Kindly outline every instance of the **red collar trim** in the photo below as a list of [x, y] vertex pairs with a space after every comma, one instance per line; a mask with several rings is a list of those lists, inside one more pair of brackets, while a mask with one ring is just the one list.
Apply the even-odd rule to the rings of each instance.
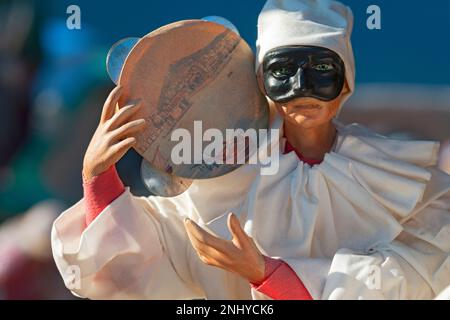
[[299, 159], [300, 160], [305, 163], [310, 164], [308, 165], [313, 166], [321, 163], [322, 161], [323, 160], [310, 159], [303, 156], [299, 151], [295, 150], [293, 146], [286, 140], [284, 154], [291, 153], [289, 152], [295, 151], [296, 154]]

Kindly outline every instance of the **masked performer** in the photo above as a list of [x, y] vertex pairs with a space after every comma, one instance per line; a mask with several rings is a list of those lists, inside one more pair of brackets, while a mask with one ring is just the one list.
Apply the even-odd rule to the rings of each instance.
[[[161, 299], [201, 298], [220, 299], [406, 299], [433, 298], [450, 284], [450, 177], [435, 168], [439, 143], [423, 141], [398, 141], [375, 134], [359, 125], [345, 126], [334, 120], [341, 106], [354, 90], [355, 66], [350, 40], [353, 18], [350, 10], [338, 2], [326, 0], [269, 0], [259, 16], [256, 69], [260, 87], [276, 111], [271, 121], [271, 127], [280, 129], [280, 136], [271, 143], [281, 151], [278, 172], [274, 175], [261, 175], [258, 166], [246, 165], [222, 177], [195, 181], [187, 191], [173, 198], [135, 197], [122, 184], [113, 166], [135, 142], [133, 135], [147, 124], [142, 120], [127, 121], [140, 105], [128, 106], [114, 112], [121, 90], [117, 87], [106, 101], [99, 126], [86, 153], [83, 172], [85, 197], [56, 219], [52, 233], [53, 253], [59, 269], [69, 287], [76, 294], [93, 299], [130, 298]], [[80, 270], [78, 286], [71, 286], [74, 265]]]

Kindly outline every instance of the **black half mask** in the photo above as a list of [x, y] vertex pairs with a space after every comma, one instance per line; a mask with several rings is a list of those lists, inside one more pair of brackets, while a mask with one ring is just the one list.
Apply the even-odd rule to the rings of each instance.
[[337, 53], [331, 50], [322, 47], [310, 46], [287, 46], [275, 48], [269, 51], [264, 57], [262, 65], [263, 69], [263, 81], [267, 96], [274, 101], [283, 103], [297, 98], [306, 97], [310, 97], [325, 101], [329, 101], [333, 100], [339, 96], [343, 88], [345, 80], [345, 68], [344, 63]]

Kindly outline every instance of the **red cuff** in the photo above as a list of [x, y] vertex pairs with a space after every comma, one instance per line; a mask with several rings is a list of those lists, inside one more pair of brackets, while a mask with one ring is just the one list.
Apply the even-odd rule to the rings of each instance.
[[262, 293], [275, 300], [313, 300], [311, 296], [301, 280], [293, 270], [284, 261], [266, 257], [265, 257], [265, 278], [261, 284], [251, 284], [253, 288]]
[[124, 192], [125, 188], [118, 174], [114, 165], [109, 168], [109, 169], [98, 176], [94, 177], [88, 181], [83, 182], [84, 197], [86, 208], [86, 227], [112, 202]]

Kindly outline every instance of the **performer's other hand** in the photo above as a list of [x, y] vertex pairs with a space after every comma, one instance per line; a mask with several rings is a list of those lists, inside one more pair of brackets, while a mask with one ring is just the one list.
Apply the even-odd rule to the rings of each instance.
[[101, 116], [100, 122], [92, 138], [86, 151], [83, 163], [83, 177], [87, 180], [99, 175], [120, 160], [123, 156], [136, 142], [135, 134], [145, 128], [147, 122], [143, 119], [139, 119], [131, 121], [128, 120], [140, 109], [142, 104], [138, 102], [130, 103], [116, 111], [116, 107], [121, 94], [122, 89], [118, 85], [109, 95], [104, 104]]
[[260, 283], [264, 280], [265, 266], [264, 257], [256, 246], [252, 238], [247, 235], [240, 225], [239, 221], [235, 215], [231, 213], [228, 217], [228, 227], [232, 235], [232, 240], [228, 241], [214, 236], [203, 229], [193, 221], [187, 218], [185, 220], [185, 227], [191, 242], [199, 257], [203, 262], [209, 265], [218, 267], [234, 273], [238, 274], [252, 283]]

